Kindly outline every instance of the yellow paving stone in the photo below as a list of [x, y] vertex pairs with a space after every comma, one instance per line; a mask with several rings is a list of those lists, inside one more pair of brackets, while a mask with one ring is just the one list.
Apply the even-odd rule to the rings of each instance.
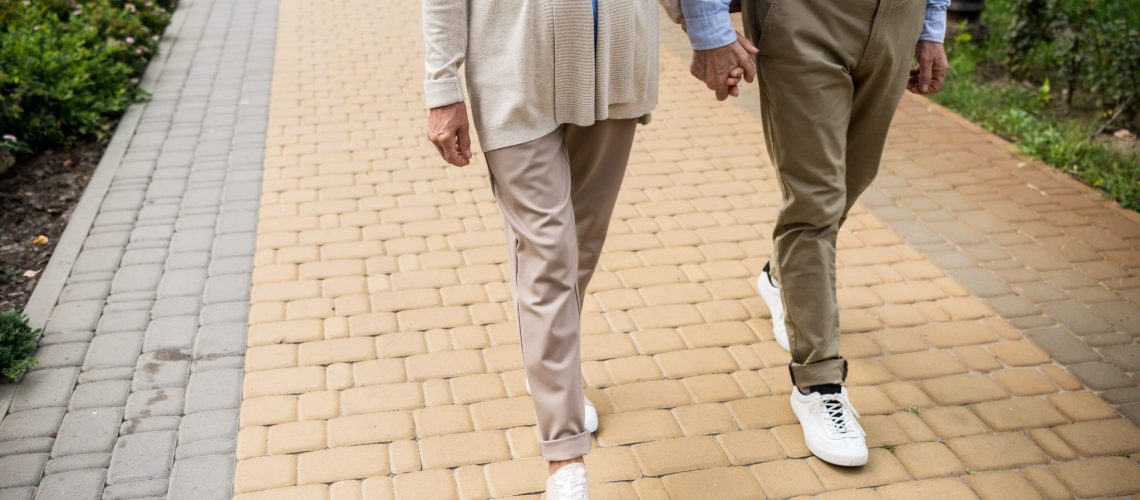
[[720, 434], [737, 430], [737, 426], [730, 414], [723, 404], [715, 403], [684, 406], [675, 408], [671, 411], [679, 424], [685, 436], [692, 436]]
[[750, 469], [759, 482], [766, 495], [770, 498], [785, 498], [802, 495], [810, 495], [824, 492], [823, 486], [810, 467], [804, 460], [782, 460], [753, 465]]
[[450, 378], [449, 381], [454, 400], [459, 404], [467, 404], [480, 401], [503, 398], [506, 394], [501, 378], [497, 374], [487, 373]]
[[893, 452], [899, 460], [915, 478], [922, 479], [928, 478], [960, 475], [964, 473], [965, 469], [961, 462], [944, 444], [935, 442], [926, 442], [902, 445]]
[[269, 370], [246, 373], [243, 392], [246, 397], [292, 394], [297, 394], [324, 389], [325, 383], [325, 371], [323, 367], [311, 366]]
[[1050, 427], [1067, 423], [1067, 419], [1045, 400], [1037, 398], [1025, 398], [1021, 399], [1000, 400], [976, 404], [970, 407], [990, 428], [999, 431], [1045, 427]]
[[645, 475], [655, 477], [693, 470], [724, 466], [728, 465], [727, 459], [714, 438], [706, 436], [698, 436], [655, 441], [633, 445], [632, 450], [638, 461]]
[[469, 433], [434, 436], [419, 440], [422, 468], [427, 469], [451, 468], [463, 465], [476, 464], [484, 464], [508, 459], [510, 455], [506, 439], [503, 433], [499, 431], [479, 431]]
[[797, 422], [791, 408], [789, 398], [782, 396], [770, 396], [766, 397], [745, 399], [730, 402], [726, 405], [741, 429], [764, 429]]
[[359, 481], [351, 480], [347, 480], [334, 483], [329, 487], [330, 500], [361, 500], [361, 486]]
[[736, 370], [738, 366], [731, 356], [724, 348], [715, 348], [692, 349], [659, 354], [653, 356], [666, 377], [677, 379], [698, 375], [713, 373], [730, 373]]
[[447, 378], [484, 372], [484, 361], [479, 351], [471, 350], [457, 351], [441, 352], [412, 356], [406, 358], [407, 373], [410, 380], [417, 380]]
[[238, 494], [233, 497], [233, 500], [329, 500], [330, 496], [328, 485], [322, 484], [312, 484], [314, 485], [294, 486], [264, 490], [254, 492]]
[[512, 458], [522, 458], [536, 456], [541, 454], [536, 427], [514, 427], [516, 428], [507, 429], [505, 433], [511, 453]]
[[1097, 497], [1129, 494], [1140, 490], [1140, 467], [1132, 461], [1122, 457], [1098, 457], [1094, 458], [1051, 464], [1050, 469], [1071, 492], [1080, 497]]
[[999, 360], [981, 346], [963, 346], [958, 347], [953, 350], [956, 357], [968, 368], [973, 371], [982, 372], [989, 372], [995, 370], [1001, 369], [1003, 366]]
[[696, 403], [723, 402], [741, 398], [743, 394], [733, 378], [726, 374], [711, 374], [684, 378], [682, 382]]
[[1042, 498], [1041, 494], [1023, 477], [1015, 472], [1007, 471], [998, 471], [996, 472], [989, 472], [968, 476], [964, 479], [983, 500], [994, 500], [1014, 498], [1031, 500]]
[[341, 407], [344, 413], [348, 415], [383, 411], [416, 409], [424, 406], [424, 399], [421, 384], [409, 383], [386, 384], [348, 389], [340, 393]]
[[389, 442], [401, 439], [410, 439], [414, 433], [411, 412], [403, 411], [393, 411], [340, 417], [329, 419], [327, 432], [329, 445], [333, 447], [343, 447], [357, 445]]
[[472, 421], [476, 430], [488, 430], [531, 425], [535, 425], [535, 420], [533, 408], [534, 404], [530, 397], [517, 397], [513, 398], [501, 399], [484, 401], [472, 404], [469, 408]]
[[1028, 396], [1046, 394], [1057, 392], [1057, 387], [1051, 382], [1049, 378], [1038, 370], [1029, 368], [1013, 369], [995, 372], [993, 376], [1006, 391], [1015, 396]]
[[1021, 470], [1028, 481], [1046, 498], [1053, 500], [1059, 500], [1071, 498], [1072, 494], [1068, 491], [1064, 485], [1048, 468], [1042, 467], [1031, 467]]
[[378, 475], [387, 475], [390, 471], [386, 445], [366, 445], [363, 446], [340, 447], [300, 454], [297, 459], [297, 480], [299, 484], [328, 483], [346, 479], [361, 479]]
[[934, 441], [939, 438], [934, 432], [914, 411], [922, 411], [912, 407], [910, 410], [893, 414], [891, 417], [895, 422], [903, 431], [911, 442], [923, 442]]
[[361, 482], [361, 486], [362, 500], [392, 500], [395, 498], [393, 492], [393, 487], [391, 479], [387, 477], [371, 477]]
[[1085, 392], [1068, 392], [1049, 396], [1048, 400], [1062, 413], [1072, 421], [1097, 420], [1115, 418], [1119, 415], [1115, 409], [1093, 394]]
[[661, 482], [665, 489], [672, 498], [700, 498], [710, 492], [716, 492], [717, 498], [728, 500], [738, 500], [761, 498], [764, 493], [749, 470], [743, 467], [720, 467], [692, 471], [669, 475], [662, 478]]
[[599, 483], [617, 481], [633, 481], [642, 477], [642, 472], [630, 447], [607, 447], [594, 449], [585, 458], [589, 481]]
[[297, 396], [269, 396], [267, 397], [246, 398], [242, 403], [240, 422], [241, 427], [269, 425], [293, 421], [297, 419]]
[[1029, 435], [1034, 442], [1054, 460], [1071, 460], [1077, 457], [1076, 451], [1052, 430], [1043, 428], [1029, 430]]
[[949, 351], [923, 351], [910, 353], [885, 356], [881, 359], [887, 369], [900, 379], [909, 380], [932, 378], [962, 373], [967, 369]]
[[469, 465], [454, 469], [454, 473], [458, 495], [461, 500], [468, 500], [489, 497], [489, 492], [482, 468], [479, 466]]
[[272, 455], [239, 461], [235, 473], [235, 492], [239, 493], [285, 487], [293, 485], [296, 477], [296, 455]]
[[990, 435], [978, 435], [948, 439], [947, 444], [968, 468], [975, 470], [986, 470], [1047, 463], [1048, 459], [1042, 451], [1026, 435], [1015, 432], [1009, 432]]
[[765, 430], [746, 430], [719, 434], [715, 437], [732, 465], [745, 465], [779, 459], [787, 456], [771, 431]]
[[430, 470], [396, 475], [392, 481], [395, 489], [395, 493], [398, 498], [414, 498], [428, 500], [452, 500], [458, 498], [457, 487], [450, 470]]
[[868, 463], [860, 468], [854, 468], [840, 467], [827, 464], [813, 457], [806, 460], [826, 488], [830, 490], [869, 487], [899, 482], [909, 478], [909, 474], [895, 456], [885, 449], [871, 449], [869, 453]]
[[492, 497], [504, 497], [532, 493], [541, 493], [545, 487], [545, 479], [547, 475], [547, 464], [540, 456], [518, 460], [502, 461], [490, 464], [485, 467], [488, 489]]
[[262, 426], [244, 427], [239, 431], [235, 448], [235, 457], [239, 460], [243, 460], [249, 458], [264, 456], [266, 454], [267, 446], [268, 431], [267, 427]]
[[935, 402], [944, 405], [957, 405], [1001, 399], [1007, 396], [1006, 392], [990, 378], [982, 375], [966, 374], [925, 380], [920, 384]]
[[647, 411], [629, 411], [599, 416], [599, 429], [596, 435], [599, 444], [603, 446], [614, 446], [666, 439], [682, 436], [681, 430], [671, 413], [666, 410], [649, 410]]
[[321, 421], [301, 421], [270, 426], [268, 430], [268, 447], [267, 451], [269, 455], [281, 455], [323, 449], [326, 445], [325, 423]]
[[680, 381], [672, 380], [661, 380], [628, 384], [607, 388], [605, 392], [616, 410], [622, 412], [662, 408], [671, 408], [691, 403], [689, 395]]
[[335, 391], [322, 391], [320, 392], [310, 392], [302, 394], [298, 399], [298, 419], [303, 420], [325, 420], [339, 415], [339, 408], [338, 393]]
[[891, 500], [900, 500], [920, 498], [937, 498], [950, 500], [963, 499], [976, 499], [977, 497], [973, 491], [962, 482], [956, 479], [943, 478], [893, 484], [883, 487], [878, 490], [884, 499]]
[[393, 474], [399, 474], [421, 470], [418, 449], [415, 441], [411, 440], [401, 440], [392, 442], [388, 446], [390, 467]]
[[1054, 427], [1053, 430], [1079, 453], [1084, 456], [1113, 455], [1122, 455], [1140, 452], [1140, 430], [1129, 421], [1118, 418], [1106, 420], [1088, 421]]
[[896, 421], [890, 417], [885, 415], [864, 416], [860, 421], [866, 433], [866, 438], [867, 446], [872, 447], [901, 445], [908, 442], [908, 438], [906, 434]]
[[319, 365], [369, 360], [376, 358], [373, 350], [375, 343], [369, 338], [344, 338], [343, 339], [327, 340], [301, 343], [298, 347], [298, 360], [301, 366]]

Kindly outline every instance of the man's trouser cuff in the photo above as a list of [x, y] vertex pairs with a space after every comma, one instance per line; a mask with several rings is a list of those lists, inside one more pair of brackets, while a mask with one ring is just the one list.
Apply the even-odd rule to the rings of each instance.
[[847, 374], [847, 361], [842, 358], [834, 358], [808, 364], [799, 364], [794, 362], [789, 365], [789, 369], [793, 385], [803, 390], [808, 390], [811, 386], [826, 384], [842, 384]]
[[578, 434], [553, 440], [540, 442], [540, 446], [542, 454], [545, 460], [549, 462], [568, 460], [584, 456], [591, 450], [591, 434], [587, 431]]

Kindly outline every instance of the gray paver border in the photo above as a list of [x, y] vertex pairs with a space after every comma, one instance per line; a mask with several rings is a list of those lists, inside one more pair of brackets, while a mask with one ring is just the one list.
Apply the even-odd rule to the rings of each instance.
[[[43, 328], [56, 304], [98, 213], [100, 207], [141, 120], [143, 112], [149, 101], [144, 101], [130, 106], [122, 116], [105, 151], [58, 241], [50, 259], [23, 310], [33, 328]], [[152, 59], [140, 80], [139, 86], [148, 92], [152, 90], [167, 61], [174, 41], [180, 33], [186, 16], [182, 9], [176, 9], [159, 43], [156, 58]], [[0, 418], [6, 415], [7, 405], [0, 402]]]

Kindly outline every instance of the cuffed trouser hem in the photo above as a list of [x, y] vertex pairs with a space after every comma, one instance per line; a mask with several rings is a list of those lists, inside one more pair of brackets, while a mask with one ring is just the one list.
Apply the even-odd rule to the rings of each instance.
[[588, 431], [554, 440], [540, 442], [540, 446], [542, 454], [545, 460], [549, 462], [568, 460], [584, 456], [591, 450], [591, 435]]
[[798, 388], [807, 391], [811, 386], [826, 384], [842, 384], [847, 374], [847, 361], [842, 358], [835, 358], [807, 364], [790, 363], [789, 368], [793, 385]]

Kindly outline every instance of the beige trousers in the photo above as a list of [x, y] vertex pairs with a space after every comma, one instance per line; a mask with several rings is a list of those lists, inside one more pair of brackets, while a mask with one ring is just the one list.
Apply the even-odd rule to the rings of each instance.
[[598, 262], [633, 143], [636, 119], [602, 121], [586, 127], [565, 124], [549, 134], [530, 142], [485, 152], [495, 197], [504, 217], [523, 360], [534, 403], [543, 457], [550, 462], [584, 456], [591, 448], [590, 434], [585, 429], [580, 363], [580, 310], [584, 294]]
[[744, 0], [743, 7], [745, 30], [758, 47], [759, 84], [766, 143], [780, 183], [784, 200], [774, 230], [773, 268], [784, 298], [792, 359], [790, 368], [794, 385], [803, 389], [820, 384], [843, 382], [847, 363], [839, 354], [839, 319], [835, 287], [837, 233], [854, 203], [876, 175], [890, 123], [904, 90], [925, 11], [926, 0]]

